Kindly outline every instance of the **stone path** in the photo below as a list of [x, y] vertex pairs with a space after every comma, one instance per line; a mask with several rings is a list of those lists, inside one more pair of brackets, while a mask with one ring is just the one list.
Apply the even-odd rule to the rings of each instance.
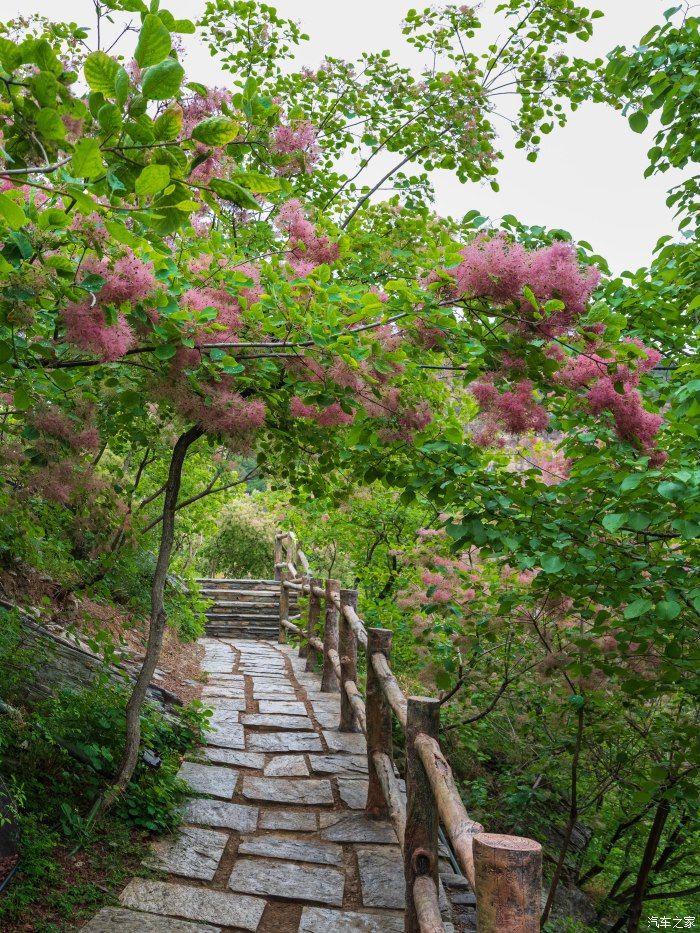
[[291, 647], [265, 642], [205, 638], [203, 668], [209, 675], [203, 698], [214, 710], [207, 741], [196, 760], [184, 762], [180, 773], [195, 793], [186, 803], [184, 825], [175, 837], [160, 839], [147, 867], [160, 870], [160, 879], [133, 879], [121, 894], [121, 908], [105, 908], [83, 928], [88, 933], [162, 933], [218, 933], [243, 930], [264, 933], [400, 933], [403, 929], [404, 886], [401, 854], [391, 824], [368, 819], [363, 813], [367, 787], [366, 747], [363, 735], [338, 733], [339, 695], [320, 693], [320, 676], [304, 672], [304, 663]]

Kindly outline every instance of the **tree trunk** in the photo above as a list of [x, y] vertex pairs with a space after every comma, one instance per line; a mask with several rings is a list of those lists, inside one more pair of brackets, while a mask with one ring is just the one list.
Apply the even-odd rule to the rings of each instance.
[[157, 561], [151, 588], [151, 608], [148, 643], [144, 659], [126, 708], [126, 736], [125, 745], [114, 783], [98, 801], [91, 815], [91, 821], [106, 812], [129, 784], [137, 764], [141, 733], [140, 717], [147, 690], [159, 660], [166, 620], [164, 605], [164, 592], [173, 544], [175, 515], [181, 481], [183, 464], [189, 448], [204, 432], [198, 425], [191, 428], [179, 437], [173, 449], [165, 491], [162, 526]]
[[628, 933], [638, 933], [642, 908], [648, 885], [651, 872], [663, 831], [670, 812], [670, 807], [668, 799], [662, 799], [658, 805], [647, 841], [635, 884], [634, 890], [627, 915], [628, 919], [627, 926]]
[[577, 731], [571, 769], [571, 792], [569, 816], [559, 856], [555, 869], [541, 919], [542, 927], [546, 923], [554, 903], [556, 892], [564, 869], [566, 857], [578, 817], [578, 769], [583, 736], [584, 720], [584, 710], [582, 706], [578, 711], [577, 718]]

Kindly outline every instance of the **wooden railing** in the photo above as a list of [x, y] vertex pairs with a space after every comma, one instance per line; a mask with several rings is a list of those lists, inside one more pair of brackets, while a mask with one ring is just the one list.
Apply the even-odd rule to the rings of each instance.
[[[300, 655], [306, 657], [306, 671], [315, 670], [322, 661], [322, 692], [341, 692], [340, 731], [366, 734], [369, 778], [366, 812], [373, 817], [391, 820], [402, 849], [406, 887], [405, 933], [437, 933], [445, 930], [439, 909], [438, 834], [441, 823], [458, 862], [476, 896], [478, 933], [534, 933], [540, 929], [542, 878], [541, 844], [528, 838], [490, 833], [469, 817], [457, 789], [451, 769], [439, 745], [440, 700], [404, 695], [390, 668], [392, 631], [378, 628], [367, 629], [358, 614], [358, 591], [341, 588], [339, 580], [313, 578], [308, 561], [292, 532], [277, 533], [275, 541], [275, 577], [280, 583], [280, 644], [291, 634], [300, 637]], [[405, 801], [400, 789], [393, 760], [392, 715], [400, 722], [406, 736]], [[289, 620], [289, 594], [292, 590], [309, 596], [305, 631]], [[358, 646], [366, 652], [366, 686], [364, 700], [357, 683]], [[317, 636], [322, 610], [324, 614], [323, 639]]]

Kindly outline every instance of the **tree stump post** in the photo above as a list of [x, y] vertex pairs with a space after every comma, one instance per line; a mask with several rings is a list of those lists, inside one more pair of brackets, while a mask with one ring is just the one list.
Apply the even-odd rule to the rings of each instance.
[[287, 642], [287, 633], [282, 621], [288, 621], [289, 617], [289, 591], [285, 586], [285, 581], [289, 578], [290, 574], [287, 568], [281, 569], [280, 584], [279, 607], [279, 626], [278, 643], [283, 644]]
[[404, 870], [406, 889], [405, 933], [420, 933], [419, 915], [414, 899], [414, 887], [416, 879], [421, 876], [429, 876], [438, 892], [438, 833], [439, 819], [437, 805], [429, 780], [414, 744], [416, 737], [422, 732], [437, 740], [439, 733], [440, 704], [436, 698], [409, 697], [407, 708], [406, 747], [406, 790], [407, 794], [406, 827], [404, 841]]
[[542, 852], [540, 844], [529, 838], [479, 832], [473, 839], [477, 908], [477, 926], [479, 933], [499, 933], [504, 930], [514, 933], [539, 933], [542, 904]]
[[283, 550], [282, 537], [276, 534], [274, 544], [274, 579], [278, 582], [281, 578], [282, 569], [281, 565], [283, 561]]
[[339, 692], [339, 681], [328, 653], [330, 649], [338, 652], [339, 630], [338, 609], [334, 601], [333, 596], [339, 596], [340, 590], [340, 581], [332, 578], [325, 581], [325, 623], [323, 645], [324, 643], [323, 672], [322, 676], [321, 691], [335, 693]]
[[314, 577], [311, 577], [307, 619], [307, 636], [308, 642], [305, 671], [315, 671], [317, 661], [318, 653], [315, 647], [311, 644], [310, 639], [316, 635], [316, 629], [320, 619], [321, 603], [321, 597], [314, 593], [314, 588], [322, 586], [322, 581]]
[[358, 603], [358, 591], [353, 589], [340, 589], [339, 637], [339, 651], [342, 675], [341, 694], [341, 707], [339, 731], [344, 732], [359, 732], [360, 728], [352, 706], [344, 686], [345, 681], [350, 680], [357, 684], [357, 635], [343, 612], [343, 606], [349, 606], [356, 611]]
[[367, 814], [376, 819], [386, 819], [388, 815], [388, 808], [373, 758], [374, 752], [382, 752], [393, 762], [392, 723], [392, 711], [372, 665], [372, 655], [378, 653], [383, 654], [388, 660], [390, 656], [393, 633], [389, 630], [370, 628], [368, 632], [366, 696], [368, 775], [369, 779], [366, 809]]

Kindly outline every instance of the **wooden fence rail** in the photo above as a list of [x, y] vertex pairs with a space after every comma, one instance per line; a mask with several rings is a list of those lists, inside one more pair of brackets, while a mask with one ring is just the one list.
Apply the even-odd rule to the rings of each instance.
[[[540, 843], [523, 837], [487, 833], [467, 813], [439, 741], [440, 702], [435, 698], [405, 697], [390, 667], [392, 632], [377, 628], [367, 630], [358, 613], [357, 590], [341, 589], [339, 580], [313, 578], [308, 560], [292, 532], [281, 532], [275, 536], [275, 578], [280, 584], [279, 642], [286, 642], [289, 632], [300, 639], [300, 656], [307, 656], [306, 670], [312, 670], [322, 661], [322, 692], [341, 692], [340, 732], [363, 732], [367, 739], [369, 779], [366, 814], [391, 821], [403, 852], [406, 887], [405, 933], [439, 933], [445, 929], [440, 915], [438, 867], [438, 830], [441, 823], [460, 866], [476, 896], [478, 933], [536, 933], [540, 928], [542, 877], [542, 855]], [[406, 800], [402, 795], [393, 760], [392, 715], [396, 717], [406, 736]], [[293, 591], [309, 596], [306, 630], [289, 621], [289, 593]], [[357, 682], [358, 646], [366, 652], [366, 687], [364, 700]], [[324, 604], [323, 640], [317, 634]]]

